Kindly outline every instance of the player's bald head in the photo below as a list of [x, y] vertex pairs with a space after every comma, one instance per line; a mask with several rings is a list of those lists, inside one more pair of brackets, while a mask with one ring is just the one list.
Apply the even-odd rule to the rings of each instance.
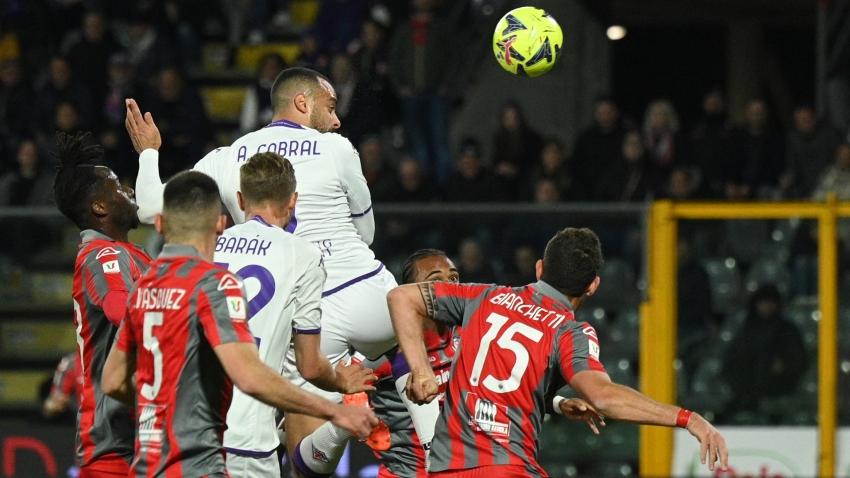
[[324, 91], [333, 90], [328, 79], [318, 72], [308, 68], [298, 67], [286, 68], [278, 75], [273, 84], [271, 91], [271, 100], [274, 110], [278, 112], [290, 106], [295, 96], [301, 94], [312, 98]]

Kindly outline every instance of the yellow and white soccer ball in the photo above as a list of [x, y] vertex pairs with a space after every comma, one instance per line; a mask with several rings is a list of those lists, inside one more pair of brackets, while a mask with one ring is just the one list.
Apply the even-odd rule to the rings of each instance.
[[563, 34], [560, 26], [553, 17], [543, 10], [535, 7], [527, 6], [514, 9], [505, 14], [497, 24], [493, 37], [493, 49], [496, 59], [503, 69], [513, 74], [532, 77], [541, 76], [552, 69], [561, 53], [563, 41]]

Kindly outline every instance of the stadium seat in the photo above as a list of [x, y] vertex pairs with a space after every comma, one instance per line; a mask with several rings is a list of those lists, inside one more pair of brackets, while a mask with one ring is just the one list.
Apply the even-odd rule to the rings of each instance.
[[739, 297], [741, 281], [736, 259], [730, 258], [716, 258], [704, 260], [703, 265], [709, 277], [711, 289], [711, 295], [712, 307], [716, 312], [727, 313], [735, 309]]
[[41, 402], [39, 392], [41, 385], [52, 376], [52, 370], [26, 371], [19, 370], [11, 371], [0, 371], [0, 409], [36, 409], [40, 407]]
[[72, 324], [68, 321], [48, 321], [33, 319], [26, 320], [4, 321], [0, 322], [0, 359], [41, 359], [54, 361], [66, 353], [74, 350], [76, 346], [76, 335]]
[[297, 60], [300, 53], [300, 46], [296, 43], [270, 43], [254, 45], [246, 44], [240, 45], [236, 52], [235, 63], [236, 68], [244, 72], [255, 73], [261, 57], [269, 53], [277, 53], [285, 60], [286, 64], [291, 65]]
[[33, 303], [37, 303], [39, 308], [50, 307], [56, 308], [66, 306], [71, 307], [71, 298], [68, 292], [72, 288], [73, 276], [71, 272], [32, 272], [30, 278], [31, 291], [32, 295], [31, 300], [23, 304], [17, 304], [31, 307]]
[[240, 115], [246, 92], [245, 87], [239, 86], [214, 86], [200, 88], [200, 93], [205, 105], [207, 112], [211, 120], [238, 120]]

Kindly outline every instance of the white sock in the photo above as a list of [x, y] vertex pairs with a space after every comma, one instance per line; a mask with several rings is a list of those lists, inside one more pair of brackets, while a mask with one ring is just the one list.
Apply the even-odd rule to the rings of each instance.
[[426, 470], [428, 469], [430, 448], [435, 431], [436, 422], [440, 415], [439, 401], [436, 399], [427, 404], [422, 405], [418, 405], [409, 400], [404, 390], [410, 373], [406, 373], [400, 377], [395, 381], [396, 388], [411, 417], [413, 424], [421, 445], [425, 453], [425, 458]]
[[326, 422], [300, 442], [293, 458], [299, 470], [309, 478], [319, 476], [327, 476], [334, 472], [343, 454], [348, 441], [354, 437], [351, 433], [334, 425], [330, 422]]

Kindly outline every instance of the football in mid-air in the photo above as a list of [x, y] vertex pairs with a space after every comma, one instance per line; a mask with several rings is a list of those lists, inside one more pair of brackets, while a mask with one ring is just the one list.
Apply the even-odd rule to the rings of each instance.
[[496, 59], [503, 69], [513, 74], [532, 77], [541, 76], [552, 69], [560, 55], [563, 41], [563, 34], [560, 26], [553, 17], [543, 10], [535, 7], [525, 6], [511, 10], [503, 16], [497, 24], [493, 37], [493, 49]]

